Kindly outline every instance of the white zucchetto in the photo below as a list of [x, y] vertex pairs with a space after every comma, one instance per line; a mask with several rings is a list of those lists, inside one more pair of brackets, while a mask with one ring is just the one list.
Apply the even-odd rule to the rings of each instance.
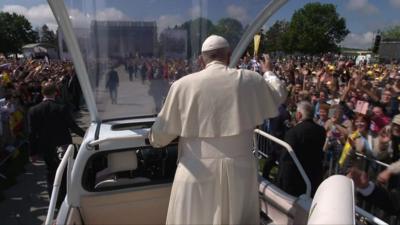
[[224, 48], [229, 48], [229, 44], [227, 40], [224, 38], [220, 36], [216, 35], [211, 35], [204, 41], [201, 50], [201, 52], [211, 51], [212, 50]]

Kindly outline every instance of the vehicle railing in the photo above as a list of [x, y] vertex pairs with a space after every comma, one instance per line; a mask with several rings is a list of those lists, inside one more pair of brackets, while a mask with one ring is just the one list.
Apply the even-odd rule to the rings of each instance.
[[378, 160], [372, 159], [369, 157], [363, 154], [357, 152], [356, 154], [357, 156], [362, 158], [368, 161], [373, 162], [379, 165], [387, 168], [388, 166], [389, 168], [389, 164], [387, 164]]
[[389, 224], [379, 218], [375, 216], [361, 208], [357, 206], [355, 206], [355, 212], [362, 216], [365, 219], [369, 222], [373, 224], [380, 225], [387, 225]]
[[148, 138], [147, 135], [141, 134], [137, 135], [123, 136], [110, 137], [107, 137], [96, 140], [93, 140], [87, 143], [87, 148], [90, 149], [91, 149], [96, 146], [107, 142], [116, 141], [123, 141], [132, 140], [145, 139], [145, 140]]
[[302, 166], [292, 148], [289, 144], [265, 132], [259, 129], [255, 129], [254, 132], [254, 139], [255, 143], [254, 144], [256, 148], [256, 155], [258, 156], [259, 151], [258, 144], [257, 134], [274, 142], [280, 145], [286, 149], [294, 162], [302, 177], [306, 185], [306, 192], [305, 194], [307, 198], [311, 199], [311, 184], [310, 180], [304, 170]]
[[[255, 146], [257, 146], [256, 156], [262, 156], [263, 158], [267, 158], [269, 157], [267, 153], [264, 152], [260, 149], [265, 149], [271, 146], [264, 139], [264, 141], [257, 139], [256, 135], [257, 134], [261, 135], [269, 140], [279, 144], [286, 148], [291, 156], [292, 156], [291, 152], [293, 151], [291, 147], [285, 142], [271, 135], [260, 130], [257, 129], [253, 132], [257, 133], [254, 135], [254, 140]], [[355, 206], [355, 211], [358, 216], [361, 217], [365, 220], [371, 224], [382, 225], [388, 225], [388, 223], [370, 213], [363, 209], [358, 206]], [[371, 158], [367, 156], [360, 153], [356, 153], [357, 156], [369, 161], [370, 161], [385, 168], [389, 166], [389, 165], [380, 161]], [[296, 157], [295, 161], [293, 157], [292, 157], [296, 164], [297, 166], [296, 160], [297, 160], [298, 161], [296, 156], [294, 155]], [[288, 145], [289, 149], [285, 147]], [[301, 171], [300, 168], [299, 171]]]
[[[45, 225], [51, 225], [53, 224], [54, 214], [55, 209], [59, 192], [60, 187], [62, 182], [64, 171], [67, 165], [67, 164], [73, 156], [75, 148], [73, 144], [69, 145], [62, 159], [60, 164], [57, 169], [54, 181], [53, 186], [49, 207], [45, 223]], [[67, 180], [69, 179], [68, 177]]]

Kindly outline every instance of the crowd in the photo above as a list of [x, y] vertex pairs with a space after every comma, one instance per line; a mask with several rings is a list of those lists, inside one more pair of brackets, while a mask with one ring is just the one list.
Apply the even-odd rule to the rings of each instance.
[[[299, 102], [306, 102], [311, 105], [313, 114], [310, 118], [325, 129], [326, 137], [322, 148], [324, 156], [323, 163], [324, 177], [334, 174], [349, 174], [350, 177], [359, 178], [360, 173], [350, 172], [355, 170], [364, 171], [370, 181], [374, 181], [380, 186], [385, 186], [386, 190], [399, 192], [400, 184], [399, 174], [400, 170], [400, 116], [399, 112], [400, 94], [400, 66], [395, 62], [390, 64], [368, 63], [362, 60], [356, 64], [354, 59], [336, 55], [326, 55], [318, 57], [298, 57], [276, 58], [274, 62], [274, 72], [280, 79], [285, 81], [289, 94], [287, 100], [280, 108], [280, 113], [278, 117], [270, 119], [264, 123], [263, 129], [272, 134], [288, 142], [292, 141], [292, 133], [288, 132], [299, 126], [296, 112], [299, 111]], [[284, 153], [275, 145], [271, 145], [265, 149], [269, 157], [264, 167], [263, 176], [268, 177], [275, 161], [279, 161], [280, 168], [284, 166]], [[309, 148], [301, 147], [295, 147], [290, 143], [307, 172], [307, 166], [318, 163], [311, 160], [318, 160], [318, 152], [314, 152]], [[259, 60], [245, 56], [241, 61], [238, 67], [258, 71], [260, 67]], [[398, 205], [393, 208], [382, 207], [394, 214], [399, 212]], [[316, 135], [320, 138], [314, 137], [314, 142], [318, 142], [324, 136]], [[303, 134], [299, 131], [297, 137], [305, 138]], [[361, 184], [360, 189], [367, 186]], [[301, 143], [308, 146], [309, 143]], [[377, 204], [381, 206], [386, 204]]]
[[[279, 116], [265, 121], [263, 129], [283, 140], [288, 130], [296, 125], [296, 111], [299, 102], [309, 102], [313, 109], [313, 121], [325, 129], [326, 137], [323, 145], [324, 157], [323, 162], [325, 175], [348, 173], [349, 169], [356, 167], [367, 172], [371, 179], [386, 185], [390, 189], [398, 189], [400, 185], [398, 176], [400, 157], [400, 65], [395, 62], [389, 64], [369, 63], [361, 61], [356, 63], [355, 59], [330, 54], [316, 57], [277, 57], [272, 59], [272, 71], [286, 83], [288, 94], [286, 101], [279, 107]], [[5, 158], [28, 137], [27, 113], [30, 108], [42, 101], [41, 86], [44, 81], [51, 81], [57, 85], [56, 99], [66, 105], [71, 112], [79, 110], [81, 90], [71, 62], [39, 60], [27, 60], [23, 61], [0, 59], [0, 161]], [[134, 58], [123, 63], [130, 79], [141, 78], [143, 82], [147, 79], [163, 79], [174, 81], [196, 69], [195, 64], [182, 60], [165, 60], [145, 58]], [[246, 56], [239, 61], [238, 68], [254, 70], [261, 73], [260, 59]], [[275, 146], [267, 150], [273, 161], [280, 159], [282, 152]], [[268, 161], [264, 168], [264, 176], [268, 177], [272, 167]], [[89, 70], [99, 68], [93, 63], [93, 68], [89, 65]], [[389, 164], [386, 169], [379, 165]]]
[[71, 62], [66, 62], [55, 60], [19, 60], [0, 58], [0, 153], [0, 162], [5, 163], [7, 158], [14, 154], [19, 147], [28, 140], [28, 121], [27, 116], [29, 108], [36, 105], [42, 101], [43, 97], [41, 91], [43, 81], [51, 81], [57, 85], [57, 93], [56, 95], [57, 101], [66, 105], [71, 113], [78, 110], [81, 102], [81, 89]]

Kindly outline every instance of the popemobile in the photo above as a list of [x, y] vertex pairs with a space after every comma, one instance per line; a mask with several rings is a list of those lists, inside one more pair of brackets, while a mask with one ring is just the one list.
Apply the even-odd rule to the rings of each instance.
[[[72, 60], [80, 82], [91, 119], [91, 123], [79, 148], [69, 146], [58, 169], [45, 225], [60, 224], [110, 224], [165, 224], [171, 188], [177, 164], [178, 154], [178, 139], [165, 147], [157, 149], [150, 145], [147, 136], [172, 82], [189, 73], [198, 70], [196, 59], [200, 52], [201, 42], [212, 32], [209, 22], [226, 18], [224, 13], [227, 6], [232, 5], [235, 1], [187, 0], [142, 0], [126, 1], [104, 0], [48, 0], [59, 26], [59, 46], [62, 58]], [[351, 180], [343, 176], [332, 176], [323, 182], [312, 200], [310, 182], [292, 149], [287, 143], [256, 129], [254, 133], [254, 148], [250, 149], [258, 159], [265, 157], [259, 144], [268, 139], [282, 146], [288, 151], [295, 162], [307, 186], [306, 192], [298, 198], [284, 192], [267, 180], [259, 176], [260, 213], [263, 224], [356, 224], [356, 213], [372, 224], [385, 224], [384, 222], [355, 206], [354, 195], [354, 186]], [[272, 0], [257, 6], [260, 1], [250, 1], [246, 10], [256, 17], [250, 19], [244, 31], [231, 30], [237, 39], [227, 37], [233, 49], [230, 66], [234, 68], [253, 38], [270, 17], [285, 4], [288, 0]], [[67, 193], [59, 210], [55, 209], [62, 176], [65, 171], [67, 175]], [[114, 83], [118, 80], [112, 91], [108, 87], [112, 73]], [[123, 13], [124, 7], [130, 8]], [[227, 18], [232, 21], [238, 18]]]

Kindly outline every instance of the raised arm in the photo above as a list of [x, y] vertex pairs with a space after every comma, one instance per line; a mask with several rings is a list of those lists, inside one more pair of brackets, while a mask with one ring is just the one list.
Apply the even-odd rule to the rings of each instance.
[[273, 66], [270, 58], [268, 54], [264, 54], [263, 59], [261, 62], [261, 69], [263, 73], [263, 77], [273, 92], [273, 96], [277, 101], [278, 102], [282, 104], [286, 99], [288, 92], [287, 94], [286, 86], [285, 82], [279, 79], [273, 71]]

